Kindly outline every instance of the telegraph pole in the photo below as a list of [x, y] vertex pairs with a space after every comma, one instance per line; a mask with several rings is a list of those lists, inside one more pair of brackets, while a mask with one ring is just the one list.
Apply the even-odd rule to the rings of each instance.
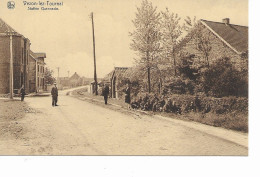
[[68, 72], [68, 77], [69, 79], [69, 75], [70, 71], [66, 71]]
[[10, 89], [10, 99], [13, 99], [13, 49], [12, 44], [13, 46], [13, 40], [12, 33], [8, 34], [10, 35], [10, 79], [9, 83], [10, 81], [10, 87], [9, 85]]
[[57, 85], [59, 81], [59, 71], [60, 67], [57, 67], [58, 72], [57, 81]]
[[98, 95], [97, 88], [97, 81], [96, 66], [96, 62], [95, 47], [95, 37], [94, 30], [94, 26], [93, 11], [91, 14], [92, 25], [93, 39], [93, 49], [94, 63], [94, 74], [95, 88], [95, 95]]

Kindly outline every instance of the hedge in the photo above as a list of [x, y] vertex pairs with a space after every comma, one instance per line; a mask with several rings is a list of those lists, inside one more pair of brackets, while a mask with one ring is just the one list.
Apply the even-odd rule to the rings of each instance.
[[208, 113], [210, 112], [218, 114], [222, 114], [232, 112], [234, 111], [239, 112], [248, 112], [248, 98], [244, 97], [228, 97], [218, 98], [202, 96], [186, 95], [176, 95], [164, 96], [145, 93], [142, 93], [133, 98], [131, 104], [133, 108], [151, 111], [171, 112], [180, 114], [184, 113], [193, 112], [197, 112]]

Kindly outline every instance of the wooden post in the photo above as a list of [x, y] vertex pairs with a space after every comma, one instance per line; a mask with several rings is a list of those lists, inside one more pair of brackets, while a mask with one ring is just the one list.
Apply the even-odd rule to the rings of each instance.
[[61, 68], [57, 67], [58, 72], [57, 79], [57, 86], [59, 83], [59, 69]]
[[38, 66], [37, 59], [34, 60], [36, 60], [35, 64], [36, 64], [35, 68], [36, 66], [35, 72], [36, 70], [36, 77], [35, 84], [36, 82], [35, 92], [38, 93]]
[[10, 99], [13, 99], [13, 46], [12, 48], [13, 42], [13, 38], [11, 32], [10, 34]]
[[94, 30], [94, 26], [93, 11], [91, 14], [92, 25], [93, 39], [93, 49], [94, 63], [94, 76], [95, 86], [94, 87], [95, 91], [95, 95], [98, 95], [97, 86], [97, 81], [96, 66], [96, 62], [95, 47], [95, 37]]

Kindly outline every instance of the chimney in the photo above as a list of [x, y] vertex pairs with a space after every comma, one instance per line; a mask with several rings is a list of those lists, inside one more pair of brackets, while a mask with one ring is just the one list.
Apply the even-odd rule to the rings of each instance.
[[230, 19], [229, 18], [226, 18], [222, 19], [222, 22], [227, 25], [231, 24], [230, 23]]

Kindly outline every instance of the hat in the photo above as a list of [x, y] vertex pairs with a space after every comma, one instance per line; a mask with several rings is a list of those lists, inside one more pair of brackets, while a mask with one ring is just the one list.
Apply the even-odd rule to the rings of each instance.
[[56, 82], [54, 82], [54, 85], [56, 85]]

